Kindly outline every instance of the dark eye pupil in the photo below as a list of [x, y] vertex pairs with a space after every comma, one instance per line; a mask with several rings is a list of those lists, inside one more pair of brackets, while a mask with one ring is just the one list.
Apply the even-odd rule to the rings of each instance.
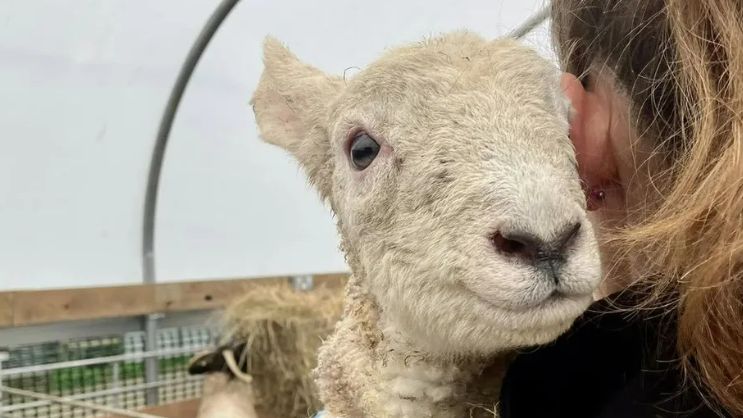
[[366, 133], [360, 133], [353, 138], [350, 151], [352, 165], [358, 170], [362, 170], [368, 167], [376, 157], [380, 149], [380, 147], [378, 143]]

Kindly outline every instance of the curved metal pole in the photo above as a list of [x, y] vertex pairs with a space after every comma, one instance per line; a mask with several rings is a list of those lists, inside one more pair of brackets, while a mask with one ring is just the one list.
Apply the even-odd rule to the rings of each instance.
[[169, 136], [177, 110], [188, 83], [200, 58], [217, 30], [239, 0], [223, 0], [210, 17], [191, 48], [184, 62], [173, 87], [161, 119], [150, 163], [144, 206], [142, 230], [142, 254], [143, 282], [152, 283], [156, 282], [154, 244], [155, 226], [158, 192], [163, 162]]
[[[142, 253], [143, 275], [145, 283], [152, 283], [156, 282], [155, 267], [154, 234], [159, 184], [168, 138], [178, 107], [191, 76], [200, 58], [214, 34], [239, 0], [223, 0], [207, 22], [192, 47], [181, 69], [171, 93], [161, 120], [151, 160], [147, 182], [142, 229]], [[549, 17], [549, 8], [545, 7], [512, 31], [509, 36], [516, 38], [521, 38], [530, 32], [538, 25]]]
[[549, 18], [550, 14], [550, 7], [546, 6], [528, 18], [519, 26], [512, 30], [509, 34], [510, 37], [517, 38], [522, 38], [532, 31], [540, 24]]
[[[159, 183], [169, 135], [180, 103], [188, 83], [200, 59], [214, 35], [239, 0], [223, 0], [212, 14], [199, 34], [191, 48], [181, 68], [171, 92], [161, 119], [150, 163], [145, 197], [142, 230], [142, 257], [143, 279], [144, 283], [152, 283], [156, 282], [155, 257], [155, 228]], [[146, 349], [150, 351], [156, 349], [157, 343], [157, 325], [160, 315], [148, 315], [142, 319], [146, 335]], [[159, 375], [158, 358], [148, 358], [145, 362], [145, 383], [152, 383], [158, 380]], [[159, 403], [159, 395], [158, 388], [154, 386], [145, 391], [146, 405], [154, 405]]]

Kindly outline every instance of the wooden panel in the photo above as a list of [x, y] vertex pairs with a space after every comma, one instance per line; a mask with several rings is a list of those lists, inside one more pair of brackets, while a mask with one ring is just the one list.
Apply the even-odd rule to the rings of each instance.
[[[289, 277], [279, 277], [209, 281], [199, 281], [127, 286], [34, 291], [0, 292], [0, 327], [22, 326], [76, 320], [95, 319], [195, 310], [223, 308], [235, 298], [259, 286], [269, 286], [288, 283]], [[314, 275], [316, 286], [344, 286], [347, 273]]]
[[333, 288], [338, 287], [344, 287], [346, 283], [349, 276], [347, 273], [328, 273], [326, 274], [317, 274], [313, 276], [315, 286], [325, 286]]
[[151, 285], [55, 290], [35, 291], [23, 291], [15, 292], [14, 299], [13, 325], [17, 326], [62, 321], [78, 320], [105, 317], [127, 316], [145, 314], [152, 311], [153, 302], [153, 289]]
[[12, 325], [13, 321], [13, 293], [0, 293], [0, 327], [7, 327]]
[[277, 285], [288, 280], [288, 278], [275, 278], [273, 279], [233, 280], [223, 281], [193, 282], [162, 284], [156, 288], [156, 309], [161, 312], [167, 312], [206, 309], [215, 309], [223, 307], [230, 303], [233, 299], [258, 286], [271, 285]]
[[[287, 277], [258, 278], [252, 279], [214, 281], [186, 282], [161, 284], [156, 287], [156, 309], [160, 312], [168, 312], [207, 309], [218, 309], [228, 305], [236, 298], [260, 286], [273, 286], [287, 283], [291, 280]], [[347, 274], [323, 274], [314, 276], [314, 281], [317, 286], [342, 286], [347, 278]]]

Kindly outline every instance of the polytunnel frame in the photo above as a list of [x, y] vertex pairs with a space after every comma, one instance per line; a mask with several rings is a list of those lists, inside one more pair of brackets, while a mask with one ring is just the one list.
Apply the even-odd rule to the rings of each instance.
[[[142, 249], [141, 253], [144, 283], [152, 283], [156, 282], [154, 236], [159, 186], [164, 159], [171, 130], [178, 108], [191, 77], [200, 59], [217, 30], [240, 0], [223, 0], [206, 23], [190, 50], [181, 68], [175, 83], [172, 89], [160, 122], [151, 158], [147, 182], [142, 223]], [[521, 39], [549, 17], [549, 8], [545, 7], [538, 12], [531, 16], [507, 36]]]
[[[144, 283], [151, 284], [156, 283], [155, 244], [155, 232], [158, 195], [163, 164], [170, 134], [179, 106], [192, 75], [200, 59], [219, 28], [240, 0], [223, 0], [208, 19], [189, 51], [181, 67], [168, 99], [160, 121], [151, 157], [147, 180], [142, 221], [142, 235], [141, 258]], [[537, 12], [508, 34], [509, 37], [522, 38], [547, 19], [549, 15], [548, 5]], [[146, 350], [156, 350], [157, 321], [161, 315], [147, 315], [144, 321], [146, 333]], [[153, 381], [157, 379], [158, 369], [157, 359], [147, 359], [145, 367], [146, 381]], [[157, 389], [147, 391], [147, 404], [156, 404], [158, 396]]]
[[[142, 245], [141, 252], [142, 261], [143, 283], [152, 284], [156, 283], [155, 258], [155, 229], [158, 195], [163, 163], [171, 130], [181, 101], [191, 77], [201, 57], [218, 29], [233, 9], [240, 0], [223, 0], [213, 12], [191, 47], [182, 66], [169, 96], [160, 122], [151, 157], [147, 181], [142, 222]], [[150, 314], [143, 317], [143, 326], [146, 335], [145, 342], [145, 351], [153, 351], [157, 349], [157, 326], [162, 314]], [[157, 358], [152, 357], [145, 360], [145, 382], [156, 382], [159, 377], [159, 366]], [[145, 390], [146, 405], [152, 405], [158, 404], [159, 394], [157, 386]]]

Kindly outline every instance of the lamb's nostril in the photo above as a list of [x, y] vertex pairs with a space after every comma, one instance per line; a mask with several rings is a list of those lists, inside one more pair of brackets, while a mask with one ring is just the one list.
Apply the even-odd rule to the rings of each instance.
[[573, 223], [566, 226], [549, 241], [542, 240], [529, 233], [497, 232], [491, 236], [492, 243], [498, 252], [504, 255], [517, 257], [534, 266], [549, 273], [554, 280], [558, 281], [558, 270], [565, 261], [567, 252], [578, 234], [581, 227], [581, 223]]
[[539, 240], [524, 234], [511, 234], [505, 235], [500, 232], [496, 232], [491, 239], [496, 249], [500, 252], [506, 255], [518, 256], [532, 261], [536, 258], [540, 250], [541, 244]]

